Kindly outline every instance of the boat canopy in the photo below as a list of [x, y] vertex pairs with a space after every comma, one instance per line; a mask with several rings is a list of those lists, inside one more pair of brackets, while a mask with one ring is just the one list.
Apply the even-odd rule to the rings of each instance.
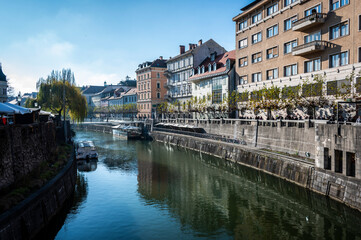
[[78, 146], [82, 148], [87, 147], [95, 147], [94, 143], [91, 141], [81, 141], [83, 142], [79, 142], [78, 145]]

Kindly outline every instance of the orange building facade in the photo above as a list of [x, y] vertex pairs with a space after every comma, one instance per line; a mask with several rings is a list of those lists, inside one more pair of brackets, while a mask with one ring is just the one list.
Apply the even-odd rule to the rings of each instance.
[[167, 82], [167, 78], [165, 77], [164, 73], [167, 68], [166, 60], [161, 57], [151, 62], [145, 62], [138, 65], [138, 69], [136, 70], [137, 88], [137, 97], [138, 95], [137, 106], [138, 112], [137, 117], [142, 118], [152, 118], [152, 119], [157, 117], [157, 107], [160, 103], [164, 101], [164, 97], [167, 91], [164, 86]]

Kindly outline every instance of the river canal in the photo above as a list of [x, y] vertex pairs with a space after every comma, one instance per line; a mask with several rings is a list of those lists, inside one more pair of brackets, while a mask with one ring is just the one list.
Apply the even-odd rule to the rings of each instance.
[[277, 178], [255, 170], [227, 162], [207, 155], [154, 142], [131, 141], [127, 142], [107, 134], [91, 132], [79, 131], [75, 140], [93, 140], [98, 149], [99, 161], [79, 164], [78, 183], [73, 204], [67, 214], [64, 222], [55, 239], [210, 239], [361, 239], [361, 213], [339, 203]]

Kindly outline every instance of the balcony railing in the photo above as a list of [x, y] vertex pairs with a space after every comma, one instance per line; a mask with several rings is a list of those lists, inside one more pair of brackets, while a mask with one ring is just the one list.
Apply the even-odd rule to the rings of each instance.
[[322, 24], [325, 22], [327, 15], [328, 14], [320, 13], [314, 13], [297, 21], [293, 23], [293, 25], [292, 29], [295, 31], [302, 31], [310, 27], [316, 26], [317, 25]]
[[322, 51], [329, 45], [329, 42], [321, 40], [317, 40], [301, 45], [297, 46], [292, 49], [292, 55], [297, 56], [305, 55], [311, 53]]
[[165, 70], [164, 72], [164, 76], [168, 77], [167, 78], [171, 77], [171, 71], [169, 70]]
[[166, 99], [170, 99], [168, 100], [172, 99], [171, 95], [169, 94], [165, 94], [164, 97]]
[[169, 89], [173, 87], [174, 87], [174, 85], [170, 83], [166, 82], [164, 85], [164, 87]]

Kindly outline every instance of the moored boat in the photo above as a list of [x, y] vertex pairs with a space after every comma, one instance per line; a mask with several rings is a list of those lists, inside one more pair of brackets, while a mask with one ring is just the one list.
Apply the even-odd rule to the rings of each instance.
[[114, 135], [123, 139], [128, 140], [132, 140], [141, 139], [142, 133], [141, 129], [140, 127], [132, 126], [119, 125], [112, 128], [113, 135]]
[[76, 159], [78, 160], [83, 159], [87, 160], [91, 159], [95, 159], [98, 158], [98, 154], [95, 147], [94, 143], [91, 141], [80, 141], [82, 142], [78, 142], [76, 148]]

